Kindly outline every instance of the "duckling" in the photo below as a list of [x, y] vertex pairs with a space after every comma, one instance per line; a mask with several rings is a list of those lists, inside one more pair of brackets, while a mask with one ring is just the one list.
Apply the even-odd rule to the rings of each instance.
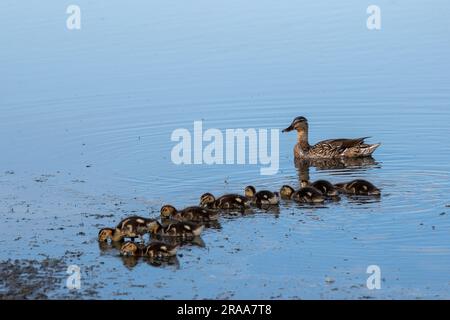
[[142, 256], [144, 251], [145, 246], [142, 244], [135, 244], [137, 243], [127, 241], [121, 246], [120, 250], [120, 254], [123, 256], [130, 256], [135, 257]]
[[266, 190], [262, 190], [257, 192], [254, 186], [247, 186], [245, 189], [245, 197], [249, 199], [255, 203], [257, 205], [278, 205], [279, 201], [279, 197], [278, 193], [274, 193], [270, 191]]
[[200, 201], [200, 206], [205, 207], [211, 209], [217, 208], [218, 209], [233, 209], [244, 210], [249, 207], [250, 200], [246, 197], [236, 194], [227, 194], [222, 196], [217, 199], [210, 193], [206, 193], [201, 196]]
[[295, 189], [288, 185], [284, 185], [280, 188], [280, 192], [281, 199], [288, 200], [290, 200], [291, 199], [293, 194], [295, 193]]
[[339, 183], [334, 186], [339, 189], [341, 191], [347, 194], [356, 195], [381, 196], [381, 191], [370, 182], [365, 180], [359, 179], [357, 179], [352, 181], [344, 183]]
[[205, 208], [197, 206], [191, 206], [179, 211], [174, 207], [170, 205], [165, 205], [160, 209], [161, 218], [182, 221], [203, 222], [207, 222], [214, 221], [218, 220], [218, 212]]
[[161, 242], [154, 242], [145, 247], [144, 252], [144, 256], [152, 258], [165, 258], [172, 257], [176, 255], [178, 249], [178, 245], [171, 245]]
[[329, 181], [323, 180], [318, 180], [308, 185], [310, 186], [317, 189], [318, 190], [325, 196], [330, 197], [337, 197], [338, 195], [338, 191], [336, 187], [331, 183]]
[[98, 241], [101, 242], [107, 242], [110, 238], [112, 242], [118, 242], [123, 240], [123, 237], [120, 232], [114, 229], [110, 228], [101, 228], [98, 234]]
[[135, 257], [140, 256], [144, 256], [152, 258], [159, 258], [170, 257], [176, 255], [177, 250], [178, 246], [171, 245], [160, 242], [154, 242], [146, 246], [137, 244], [133, 242], [125, 242], [122, 246], [120, 250], [121, 255], [126, 256], [131, 256]]
[[168, 224], [167, 226], [163, 226], [159, 224], [158, 228], [151, 232], [156, 235], [176, 237], [187, 238], [195, 237], [200, 235], [204, 228], [204, 225], [196, 224], [189, 222], [176, 221], [178, 222]]
[[323, 195], [320, 191], [313, 187], [308, 186], [300, 188], [297, 192], [291, 186], [287, 185], [283, 185], [280, 190], [280, 194], [282, 199], [291, 200], [302, 203], [321, 203], [325, 201], [325, 199]]
[[133, 240], [138, 237], [141, 238], [143, 234], [147, 232], [151, 232], [156, 228], [157, 228], [159, 223], [155, 219], [145, 218], [137, 216], [131, 216], [120, 221], [118, 225], [114, 228], [104, 228], [99, 231], [98, 238], [99, 241], [107, 241], [110, 239], [114, 242], [121, 241], [125, 238], [130, 238]]
[[292, 196], [292, 199], [296, 201], [296, 202], [305, 203], [321, 203], [325, 201], [325, 199], [323, 195], [320, 191], [313, 187], [304, 187], [295, 192]]
[[364, 142], [367, 137], [352, 139], [333, 139], [321, 141], [312, 146], [308, 143], [308, 132], [309, 128], [307, 119], [301, 116], [295, 118], [289, 127], [285, 128], [282, 132], [289, 132], [293, 130], [297, 130], [298, 141], [294, 148], [294, 155], [295, 159], [314, 159], [347, 158], [354, 158], [371, 156], [374, 151], [380, 146], [380, 143], [374, 144], [367, 144]]

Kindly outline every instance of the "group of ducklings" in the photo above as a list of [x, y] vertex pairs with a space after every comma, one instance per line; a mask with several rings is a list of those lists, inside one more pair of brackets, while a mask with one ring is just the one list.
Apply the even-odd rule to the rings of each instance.
[[[152, 239], [163, 239], [172, 238], [184, 240], [193, 238], [199, 236], [204, 229], [204, 225], [190, 221], [184, 220], [188, 215], [183, 215], [184, 211], [175, 213], [170, 221], [164, 221], [162, 213], [174, 209], [172, 206], [166, 205], [161, 208], [162, 220], [161, 222], [156, 219], [137, 216], [128, 217], [120, 221], [115, 228], [102, 228], [98, 234], [98, 240], [101, 242], [111, 241], [115, 243], [123, 242], [120, 248], [121, 255], [125, 256], [157, 258], [175, 257], [179, 244], [172, 244], [167, 241], [162, 241], [156, 240], [147, 245], [144, 245], [143, 236], [149, 233]], [[140, 239], [140, 242], [135, 242], [136, 238]], [[200, 212], [197, 213], [201, 216]], [[123, 240], [128, 239], [128, 241]]]
[[[281, 199], [311, 204], [322, 203], [328, 199], [339, 199], [339, 194], [374, 196], [380, 196], [380, 190], [368, 181], [359, 179], [344, 183], [333, 184], [325, 180], [319, 180], [312, 183], [302, 181], [302, 186], [298, 191], [287, 185], [283, 185], [278, 193], [266, 190], [256, 191], [254, 186], [247, 186], [244, 190], [244, 195], [236, 194], [226, 194], [217, 198], [210, 193], [206, 193], [201, 196], [199, 206], [191, 206], [178, 211], [173, 205], [164, 205], [160, 210], [161, 222], [153, 218], [147, 218], [139, 216], [131, 216], [124, 219], [114, 228], [102, 228], [98, 234], [98, 241], [103, 242], [111, 241], [115, 243], [123, 243], [120, 247], [121, 256], [144, 257], [156, 259], [174, 257], [177, 253], [179, 246], [176, 241], [161, 241], [161, 239], [177, 239], [188, 240], [200, 236], [206, 224], [218, 221], [220, 211], [238, 211], [242, 212], [255, 206], [259, 208], [277, 206]], [[153, 240], [146, 246], [142, 240], [145, 234], [149, 234]], [[141, 242], [134, 242], [137, 237]]]
[[381, 191], [370, 182], [362, 179], [358, 179], [348, 182], [333, 184], [325, 180], [319, 180], [312, 183], [304, 181], [300, 189], [296, 190], [292, 187], [288, 185], [283, 185], [279, 192], [273, 192], [266, 190], [257, 191], [253, 186], [247, 186], [244, 191], [245, 195], [233, 194], [226, 194], [216, 199], [211, 193], [206, 193], [201, 196], [200, 201], [200, 206], [211, 209], [246, 209], [253, 205], [258, 207], [278, 205], [280, 198], [286, 200], [292, 200], [301, 203], [321, 203], [330, 198], [339, 199], [339, 194], [373, 196], [381, 196]]

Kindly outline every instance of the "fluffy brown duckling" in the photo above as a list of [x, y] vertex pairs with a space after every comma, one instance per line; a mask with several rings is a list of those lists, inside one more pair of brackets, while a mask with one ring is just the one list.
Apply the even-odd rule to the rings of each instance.
[[359, 179], [357, 179], [349, 182], [339, 183], [334, 186], [340, 191], [347, 194], [354, 195], [380, 196], [381, 195], [381, 191], [370, 182], [365, 180]]
[[98, 240], [103, 242], [110, 240], [114, 242], [121, 241], [125, 238], [129, 238], [133, 240], [138, 237], [141, 238], [143, 234], [149, 232], [153, 232], [154, 229], [158, 227], [159, 224], [157, 220], [138, 216], [131, 216], [120, 221], [118, 225], [114, 228], [104, 228], [99, 231], [98, 236]]
[[309, 186], [314, 188], [320, 191], [324, 196], [331, 197], [337, 197], [339, 193], [338, 189], [331, 183], [329, 181], [325, 180], [318, 180], [312, 183], [307, 183], [306, 187], [307, 186]]
[[253, 202], [257, 205], [278, 205], [279, 201], [279, 195], [276, 191], [275, 193], [267, 190], [263, 190], [256, 192], [256, 190], [254, 186], [247, 186], [244, 191], [245, 193], [245, 197]]
[[180, 221], [205, 222], [217, 221], [219, 216], [218, 212], [210, 209], [198, 206], [191, 206], [179, 211], [174, 207], [170, 205], [165, 205], [160, 209], [161, 219], [168, 219]]
[[320, 191], [315, 188], [311, 187], [303, 187], [296, 192], [292, 187], [287, 185], [283, 185], [280, 190], [280, 194], [283, 199], [289, 200], [293, 200], [300, 203], [321, 203], [325, 201], [325, 199], [323, 195]]
[[137, 244], [133, 242], [125, 242], [122, 246], [120, 250], [121, 255], [126, 256], [132, 256], [136, 257], [139, 256], [143, 256], [153, 258], [165, 258], [175, 256], [178, 248], [178, 246], [174, 245], [167, 244], [162, 242], [153, 242], [146, 246]]
[[156, 235], [165, 236], [185, 238], [190, 238], [200, 236], [204, 228], [204, 225], [198, 224], [193, 223], [185, 221], [178, 221], [164, 226], [158, 223], [158, 227], [153, 230], [152, 234]]
[[234, 210], [232, 209], [243, 210], [249, 208], [250, 200], [246, 197], [236, 194], [227, 194], [220, 197], [216, 199], [211, 193], [206, 193], [201, 196], [200, 201], [200, 206], [205, 207], [211, 209], [229, 209]]

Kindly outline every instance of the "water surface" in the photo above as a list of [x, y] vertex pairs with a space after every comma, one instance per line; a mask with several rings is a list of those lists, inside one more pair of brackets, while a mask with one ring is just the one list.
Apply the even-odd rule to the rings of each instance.
[[[0, 211], [2, 223], [0, 260], [62, 257], [66, 264], [78, 264], [82, 271], [81, 297], [110, 298], [383, 298], [449, 298], [450, 238], [449, 162], [450, 80], [449, 4], [445, 1], [376, 1], [382, 11], [382, 30], [368, 31], [365, 24], [368, 2], [352, 0], [344, 3], [283, 1], [142, 1], [126, 5], [119, 1], [76, 1], [82, 10], [82, 30], [69, 32], [65, 26], [67, 1], [6, 1], [0, 3], [0, 68], [0, 120]], [[301, 173], [294, 166], [292, 150], [295, 140], [294, 134], [280, 134], [280, 171], [274, 176], [261, 176], [258, 165], [175, 166], [170, 159], [172, 131], [180, 127], [192, 130], [194, 121], [203, 120], [204, 128], [285, 128], [298, 114], [309, 118], [311, 142], [329, 138], [372, 136], [370, 142], [382, 142], [373, 163], [336, 168], [309, 168], [309, 178], [337, 182], [359, 178], [370, 180], [382, 189], [382, 199], [347, 199], [318, 208], [306, 208], [283, 202], [278, 214], [260, 212], [244, 217], [221, 219], [221, 229], [207, 229], [202, 237], [206, 247], [186, 246], [180, 249], [179, 265], [155, 267], [141, 261], [133, 267], [123, 263], [116, 250], [101, 250], [95, 238], [100, 227], [113, 225], [129, 214], [157, 216], [161, 205], [168, 202], [180, 208], [197, 203], [202, 192], [242, 192], [245, 184], [275, 190], [284, 184], [298, 186]], [[381, 291], [366, 289], [366, 267], [379, 264], [383, 278]], [[61, 273], [61, 287], [49, 293], [53, 298], [74, 295], [65, 288], [65, 273]]]

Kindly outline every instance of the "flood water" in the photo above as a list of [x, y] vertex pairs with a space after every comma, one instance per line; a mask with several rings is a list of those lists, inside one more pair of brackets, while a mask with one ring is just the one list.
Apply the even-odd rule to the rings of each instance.
[[[50, 257], [81, 268], [81, 289], [67, 290], [65, 267], [53, 275], [59, 282], [45, 293], [51, 298], [148, 299], [265, 299], [358, 298], [397, 299], [450, 298], [450, 86], [450, 47], [449, 36], [450, 4], [443, 0], [433, 2], [392, 0], [301, 3], [297, 1], [205, 1], [140, 1], [129, 5], [119, 1], [76, 1], [82, 11], [82, 30], [66, 30], [68, 1], [2, 1], [0, 5], [0, 120], [0, 213], [1, 219], [0, 260], [39, 260]], [[299, 187], [299, 178], [308, 173], [311, 180], [326, 179], [336, 183], [363, 177], [382, 189], [381, 199], [346, 198], [320, 207], [305, 207], [282, 201], [279, 213], [259, 211], [243, 217], [221, 217], [220, 228], [206, 229], [201, 236], [205, 246], [187, 245], [179, 249], [178, 263], [156, 267], [141, 260], [134, 264], [123, 260], [116, 249], [100, 247], [96, 239], [99, 228], [114, 225], [127, 215], [159, 216], [159, 208], [168, 202], [178, 208], [197, 204], [201, 193], [241, 193], [249, 183], [260, 189], [278, 190], [284, 183]], [[171, 133], [180, 127], [192, 131], [194, 121], [203, 120], [204, 129], [215, 128], [224, 131], [229, 128], [284, 129], [299, 115], [309, 118], [311, 142], [332, 138], [371, 136], [368, 142], [382, 142], [372, 161], [327, 167], [295, 168], [292, 150], [296, 140], [295, 134], [279, 134], [280, 168], [276, 175], [261, 176], [260, 165], [175, 165], [171, 160]], [[366, 27], [368, 5], [379, 4], [382, 16], [382, 30], [369, 31]], [[367, 266], [379, 265], [382, 278], [380, 291], [366, 288]], [[0, 290], [7, 291], [4, 278]]]

